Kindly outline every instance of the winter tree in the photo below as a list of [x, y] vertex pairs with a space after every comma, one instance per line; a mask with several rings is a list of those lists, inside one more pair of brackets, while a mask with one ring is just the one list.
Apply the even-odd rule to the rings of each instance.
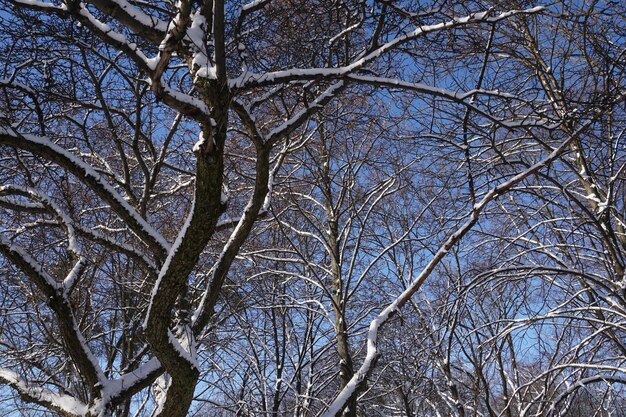
[[485, 2], [307, 1], [261, 0], [252, 1], [0, 0], [0, 104], [0, 300], [0, 409], [5, 415], [124, 416], [502, 416], [621, 415], [626, 377], [626, 221], [624, 212], [626, 11], [619, 2]]

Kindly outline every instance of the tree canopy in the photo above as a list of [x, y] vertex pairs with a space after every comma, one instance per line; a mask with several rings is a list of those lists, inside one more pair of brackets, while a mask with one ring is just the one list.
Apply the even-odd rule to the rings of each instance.
[[466, 1], [256, 0], [251, 2], [214, 0], [0, 0], [0, 413], [10, 416], [61, 415], [70, 417], [185, 416], [424, 416], [487, 417], [626, 416], [626, 117], [626, 6], [618, 1], [496, 2]]

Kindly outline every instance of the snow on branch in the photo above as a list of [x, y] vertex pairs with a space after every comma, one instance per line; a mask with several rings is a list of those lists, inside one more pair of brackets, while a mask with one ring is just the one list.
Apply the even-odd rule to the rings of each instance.
[[123, 253], [131, 257], [146, 266], [153, 273], [158, 273], [158, 268], [155, 262], [147, 254], [138, 251], [139, 248], [135, 245], [127, 244], [117, 241], [94, 228], [85, 227], [79, 224], [73, 225], [76, 229], [77, 233], [83, 237]]
[[28, 86], [22, 83], [17, 82], [13, 79], [15, 75], [15, 72], [11, 78], [0, 79], [0, 86], [5, 87], [10, 87], [21, 90], [36, 100], [36, 94], [34, 90]]
[[206, 104], [199, 99], [193, 96], [171, 88], [161, 80], [157, 83], [153, 80], [147, 80], [157, 91], [159, 98], [180, 112], [185, 115], [199, 120], [203, 120], [211, 116], [210, 115], [209, 109]]
[[11, 3], [17, 6], [21, 6], [37, 10], [56, 13], [63, 12], [67, 12], [67, 8], [65, 4], [58, 6], [52, 3], [36, 0], [11, 0]]
[[270, 3], [271, 0], [254, 0], [254, 1], [244, 4], [241, 8], [243, 13], [244, 12], [251, 12], [255, 10], [257, 10], [262, 7], [269, 3]]
[[152, 305], [157, 294], [158, 294], [161, 282], [168, 272], [172, 260], [176, 255], [179, 250], [188, 231], [194, 215], [195, 203], [195, 198], [188, 212], [185, 222], [181, 228], [174, 243], [168, 251], [168, 255], [160, 270], [157, 280], [153, 286], [151, 294], [149, 307], [148, 309], [148, 313], [145, 318], [144, 324], [144, 328], [148, 327], [150, 320], [150, 313], [153, 309]]
[[92, 33], [108, 44], [123, 52], [138, 65], [138, 67], [144, 70], [149, 71], [153, 70], [154, 65], [154, 61], [148, 58], [139, 48], [137, 44], [129, 41], [125, 35], [114, 30], [108, 25], [97, 19], [84, 5], [80, 4], [78, 8], [72, 14], [77, 20], [90, 29]]
[[494, 23], [518, 14], [534, 14], [543, 11], [544, 7], [539, 6], [530, 9], [509, 11], [489, 18], [489, 11], [474, 13], [464, 17], [455, 18], [441, 23], [421, 26], [406, 34], [397, 37], [373, 50], [364, 52], [358, 59], [345, 66], [333, 68], [296, 68], [259, 74], [245, 73], [241, 76], [230, 81], [230, 86], [234, 88], [245, 89], [253, 87], [270, 85], [287, 82], [319, 79], [342, 78], [359, 70], [364, 69], [367, 65], [388, 52], [396, 49], [406, 43], [426, 34], [476, 23]]
[[216, 67], [211, 61], [211, 57], [206, 47], [207, 27], [207, 23], [206, 19], [198, 9], [191, 18], [191, 24], [187, 29], [186, 34], [186, 38], [190, 43], [192, 51], [192, 72], [195, 71], [194, 78], [217, 79]]
[[[122, 52], [132, 60], [141, 70], [150, 75], [149, 82], [157, 97], [173, 108], [190, 117], [200, 119], [208, 114], [205, 105], [198, 100], [181, 92], [174, 90], [163, 82], [162, 75], [173, 51], [174, 46], [168, 44], [166, 51], [161, 51], [158, 57], [148, 58], [135, 42], [130, 42], [124, 34], [116, 31], [110, 26], [97, 19], [84, 4], [80, 3], [76, 8], [71, 10], [65, 5], [58, 7], [51, 4], [32, 0], [14, 0], [15, 4], [29, 8], [53, 13], [63, 18], [72, 16], [91, 31], [96, 36], [109, 45]], [[146, 14], [122, 0], [94, 0], [94, 6], [109, 13], [132, 29], [152, 40], [161, 39], [165, 42], [171, 38], [174, 43], [178, 41], [178, 36], [173, 36], [169, 33], [164, 39], [162, 29], [166, 26], [164, 22]], [[120, 15], [116, 14], [119, 10], [124, 12]], [[152, 35], [146, 35], [152, 31]], [[184, 36], [184, 30], [180, 36]]]
[[263, 212], [267, 210], [270, 203], [268, 197], [271, 191], [273, 176], [275, 172], [270, 168], [269, 147], [257, 144], [256, 178], [253, 192], [226, 244], [224, 245], [220, 255], [211, 270], [212, 280], [202, 296], [198, 307], [192, 315], [192, 324], [195, 334], [201, 333], [212, 314], [223, 284], [232, 263], [248, 236], [255, 222]]
[[[154, 261], [145, 253], [139, 251], [137, 246], [119, 242], [94, 228], [87, 227], [75, 222], [72, 226], [76, 233], [82, 237], [107, 247], [131, 257], [145, 266], [155, 274], [158, 273], [158, 268]], [[7, 187], [0, 187], [0, 206], [13, 210], [38, 214], [49, 213], [50, 207], [38, 202], [27, 201], [23, 199], [18, 199], [9, 195], [5, 196], [2, 189]], [[48, 226], [59, 227], [63, 227], [67, 230], [67, 225], [63, 221], [55, 220], [38, 220], [37, 222], [26, 225], [27, 226], [40, 225], [44, 224]], [[18, 230], [23, 230], [24, 226]]]
[[47, 212], [46, 208], [43, 204], [25, 201], [8, 196], [0, 196], [0, 206], [15, 210], [20, 211], [35, 213], [43, 213]]
[[95, 7], [111, 16], [113, 16], [121, 23], [143, 37], [151, 41], [156, 42], [161, 40], [167, 31], [168, 23], [155, 16], [146, 14], [139, 8], [131, 4], [125, 0], [89, 0], [89, 3], [94, 5]]
[[[73, 311], [67, 297], [69, 288], [58, 282], [43, 269], [42, 265], [23, 248], [0, 235], [0, 251], [20, 269], [23, 273], [29, 277], [45, 297], [47, 304], [54, 312], [61, 331], [60, 332], [66, 347], [75, 364], [94, 388], [98, 385], [103, 386], [106, 382], [106, 377], [83, 336], [75, 319]], [[79, 272], [75, 267], [68, 276], [67, 285], [73, 285]], [[82, 268], [83, 263], [79, 262], [78, 269]]]
[[88, 411], [88, 406], [73, 397], [68, 395], [54, 392], [48, 389], [32, 386], [25, 381], [17, 372], [4, 368], [0, 368], [0, 382], [6, 384], [17, 391], [24, 400], [41, 405], [69, 417], [74, 417], [85, 416]]
[[71, 172], [80, 180], [100, 196], [128, 225], [133, 232], [153, 249], [160, 256], [167, 252], [170, 246], [160, 233], [149, 224], [139, 214], [120, 194], [89, 165], [79, 158], [45, 137], [18, 133], [13, 130], [0, 127], [0, 145], [6, 145], [25, 150], [54, 162]]
[[[21, 187], [14, 185], [7, 185], [0, 187], [0, 196], [7, 193], [20, 195], [29, 197], [37, 201], [41, 202], [44, 207], [48, 208], [50, 212], [60, 218], [62, 224], [66, 231], [68, 238], [68, 252], [77, 260], [74, 266], [63, 281], [62, 286], [65, 295], [68, 296], [77, 283], [87, 265], [87, 259], [82, 255], [81, 250], [77, 242], [74, 223], [67, 213], [62, 209], [50, 198], [38, 190], [27, 187]], [[41, 269], [40, 272], [49, 285], [54, 286], [59, 285], [45, 273]], [[26, 253], [22, 253], [21, 256], [28, 261], [28, 257], [31, 257]], [[31, 264], [36, 266], [36, 262], [31, 258]]]
[[34, 258], [22, 247], [14, 243], [0, 234], [0, 252], [4, 253], [5, 256], [14, 260], [17, 265], [29, 275], [35, 278], [38, 283], [38, 285], [48, 297], [53, 296], [58, 292], [62, 290], [62, 285], [54, 280], [55, 279], [43, 269], [42, 265]]
[[57, 216], [61, 221], [66, 231], [68, 238], [68, 251], [72, 253], [75, 256], [80, 256], [81, 250], [77, 243], [75, 230], [73, 221], [66, 212], [62, 209], [50, 198], [38, 190], [30, 187], [22, 187], [15, 185], [7, 185], [3, 186], [0, 186], [0, 196], [7, 194], [13, 194], [30, 197], [31, 198], [42, 203], [44, 207], [47, 207], [51, 213]]

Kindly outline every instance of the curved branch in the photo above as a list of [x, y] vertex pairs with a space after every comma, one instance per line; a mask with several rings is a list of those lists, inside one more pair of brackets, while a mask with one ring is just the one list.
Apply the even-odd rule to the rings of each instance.
[[168, 23], [156, 17], [145, 13], [125, 0], [87, 0], [102, 12], [114, 18], [122, 24], [132, 30], [143, 38], [155, 44], [160, 42], [166, 34]]
[[44, 388], [31, 386], [16, 372], [6, 369], [0, 369], [0, 382], [6, 384], [18, 392], [22, 400], [43, 406], [50, 410], [55, 411], [67, 417], [77, 417], [86, 415], [88, 406], [68, 395], [57, 393]]

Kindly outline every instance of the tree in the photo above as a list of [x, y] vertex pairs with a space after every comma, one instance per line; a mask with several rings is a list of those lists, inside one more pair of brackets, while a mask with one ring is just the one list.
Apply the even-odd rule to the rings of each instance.
[[[620, 196], [623, 188], [623, 9], [565, 2], [547, 7], [510, 3], [343, 1], [302, 2], [259, 0], [250, 3], [214, 1], [145, 2], [121, 0], [58, 1], [2, 0], [0, 47], [4, 57], [0, 130], [2, 321], [0, 382], [24, 402], [66, 416], [227, 414], [232, 415], [366, 415], [393, 408], [409, 415], [417, 397], [427, 398], [423, 409], [452, 415], [553, 414], [620, 396], [623, 380], [623, 252], [626, 248]], [[528, 341], [522, 333], [526, 327], [555, 339], [533, 353], [540, 371], [526, 374], [517, 357]], [[430, 373], [409, 370], [410, 352], [395, 352], [389, 366], [375, 367], [381, 355], [401, 345], [423, 347], [420, 363], [434, 357]], [[412, 298], [428, 279], [442, 285], [425, 290], [419, 303]], [[410, 336], [385, 323], [399, 320], [411, 327]], [[411, 301], [414, 314], [402, 320], [398, 311]], [[386, 404], [390, 387], [398, 393], [399, 406]], [[403, 381], [385, 382], [396, 365]], [[509, 305], [499, 302], [509, 294], [522, 294]], [[578, 386], [606, 386], [578, 395]], [[517, 288], [520, 277], [531, 277], [529, 287]], [[380, 345], [380, 331], [389, 336], [387, 348]], [[536, 324], [555, 320], [550, 331]], [[493, 369], [501, 375], [497, 383], [489, 378]]]

